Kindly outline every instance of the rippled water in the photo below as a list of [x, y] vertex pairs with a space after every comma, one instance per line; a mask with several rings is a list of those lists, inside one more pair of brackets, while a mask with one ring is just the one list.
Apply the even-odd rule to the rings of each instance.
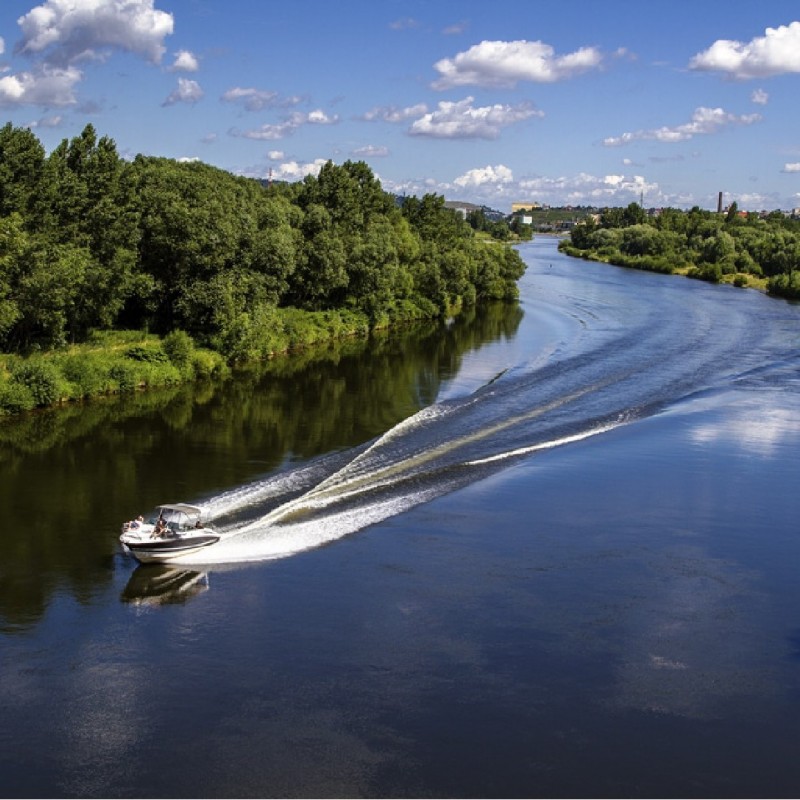
[[[298, 373], [241, 379], [202, 398], [179, 395], [145, 412], [140, 397], [90, 427], [88, 413], [62, 429], [47, 416], [24, 446], [8, 432], [0, 461], [0, 489], [10, 517], [26, 521], [0, 534], [6, 552], [0, 568], [0, 773], [4, 796], [184, 797], [249, 796], [650, 797], [795, 796], [798, 779], [800, 509], [800, 307], [751, 292], [576, 261], [559, 256], [551, 239], [521, 248], [530, 268], [522, 283], [522, 318], [504, 313], [397, 344], [378, 343], [370, 359], [341, 354]], [[145, 502], [203, 500], [213, 506], [229, 536], [202, 563], [140, 568], [117, 548], [118, 524]]]
[[352, 451], [341, 464], [338, 459], [273, 477], [209, 500], [217, 516], [247, 508], [252, 517], [266, 496], [269, 512], [244, 527], [231, 526], [225, 542], [182, 560], [186, 563], [216, 563], [286, 556], [334, 540], [466, 484], [533, 453], [593, 436], [650, 416], [697, 395], [748, 386], [791, 386], [799, 364], [791, 332], [797, 324], [796, 309], [769, 299], [723, 287], [697, 289], [686, 282], [592, 265], [578, 265], [552, 252], [552, 241], [530, 248], [531, 257], [547, 255], [547, 266], [529, 278], [532, 285], [526, 304], [534, 320], [559, 314], [547, 334], [526, 352], [505, 353], [474, 388], [464, 385], [442, 392], [438, 401], [399, 423], [363, 449]]

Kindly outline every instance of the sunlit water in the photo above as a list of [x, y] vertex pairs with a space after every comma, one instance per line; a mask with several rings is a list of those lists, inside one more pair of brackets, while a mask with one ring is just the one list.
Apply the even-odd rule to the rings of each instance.
[[[558, 255], [553, 239], [522, 247], [529, 269], [521, 284], [524, 316], [491, 318], [418, 340], [378, 343], [369, 358], [341, 356], [291, 375], [239, 381], [207, 395], [178, 393], [146, 410], [147, 397], [85, 409], [61, 429], [55, 416], [35, 417], [24, 440], [7, 429], [0, 464], [6, 524], [0, 533], [0, 785], [9, 797], [724, 797], [797, 796], [800, 740], [800, 527], [800, 307], [756, 293], [575, 261]], [[141, 509], [169, 499], [208, 503], [227, 538], [192, 563], [140, 567], [118, 547], [119, 522]]]
[[[577, 265], [552, 252], [552, 241], [529, 248], [531, 258], [540, 250], [549, 261], [538, 263], [524, 285], [532, 287], [524, 306], [544, 331], [527, 351], [506, 346], [495, 353], [482, 353], [482, 363], [466, 364], [461, 377], [443, 388], [437, 402], [405, 420], [345, 459], [309, 465], [206, 500], [215, 516], [245, 511], [251, 516], [268, 507], [268, 512], [243, 526], [230, 525], [222, 542], [203, 552], [181, 558], [181, 563], [206, 564], [267, 559], [291, 555], [335, 540], [481, 478], [519, 458], [596, 435], [671, 408], [698, 394], [722, 393], [734, 388], [792, 386], [798, 370], [796, 343], [790, 333], [797, 324], [796, 308], [726, 287], [687, 286], [685, 280], [665, 281], [660, 277], [588, 265]], [[575, 284], [577, 269], [592, 280]]]

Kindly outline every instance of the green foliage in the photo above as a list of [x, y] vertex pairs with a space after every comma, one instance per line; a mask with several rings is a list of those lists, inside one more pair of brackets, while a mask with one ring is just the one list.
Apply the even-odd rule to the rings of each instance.
[[10, 383], [26, 387], [29, 392], [36, 406], [42, 407], [57, 403], [61, 398], [60, 388], [61, 380], [58, 372], [52, 364], [41, 359], [31, 359], [20, 364], [14, 369], [11, 375]]
[[605, 261], [619, 265], [662, 272], [682, 270], [690, 277], [713, 282], [721, 281], [726, 276], [740, 286], [750, 285], [747, 276], [776, 276], [770, 283], [772, 293], [790, 292], [791, 279], [784, 277], [800, 269], [800, 223], [779, 213], [769, 214], [766, 219], [750, 214], [743, 218], [733, 204], [725, 217], [695, 207], [687, 212], [665, 208], [657, 217], [646, 217], [635, 203], [624, 209], [605, 209], [598, 222], [590, 218], [575, 227], [569, 241], [561, 244], [561, 248], [572, 255]]
[[175, 330], [165, 336], [162, 342], [162, 348], [171, 362], [180, 369], [184, 370], [192, 364], [194, 352], [194, 344], [191, 338], [186, 332], [179, 330]]
[[768, 293], [794, 300], [800, 300], [800, 270], [793, 270], [792, 272], [774, 276], [768, 280]]
[[[477, 238], [472, 228], [437, 195], [408, 199], [400, 209], [364, 162], [328, 163], [298, 184], [269, 187], [206, 165], [138, 155], [132, 162], [120, 159], [113, 141], [89, 125], [78, 135], [57, 145], [48, 157], [30, 130], [7, 125], [0, 130], [0, 352], [33, 356], [44, 351], [57, 354], [58, 394], [74, 399], [221, 372], [225, 362], [266, 357], [328, 338], [361, 335], [395, 320], [442, 317], [451, 310], [494, 299], [513, 300], [525, 265], [515, 250]], [[24, 386], [39, 405], [54, 393], [30, 374], [31, 387], [21, 380], [6, 384], [7, 406], [25, 407]], [[103, 340], [103, 335], [127, 329], [154, 331], [164, 343], [136, 334], [127, 342]], [[101, 356], [72, 353], [72, 347], [94, 341], [114, 351]], [[508, 225], [486, 224], [495, 240], [509, 237]], [[221, 358], [200, 350], [212, 346]]]
[[31, 410], [36, 406], [36, 402], [30, 389], [22, 383], [3, 381], [0, 384], [0, 414], [4, 415], [9, 414], [14, 414]]
[[170, 359], [167, 353], [159, 346], [153, 346], [145, 344], [138, 344], [129, 348], [125, 353], [126, 357], [134, 361], [149, 363], [161, 364], [168, 363]]

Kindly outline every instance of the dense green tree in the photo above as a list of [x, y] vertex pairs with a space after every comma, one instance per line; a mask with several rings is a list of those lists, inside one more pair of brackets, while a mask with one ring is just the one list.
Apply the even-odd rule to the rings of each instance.
[[[435, 195], [409, 199], [401, 210], [364, 162], [326, 163], [318, 174], [295, 184], [265, 185], [203, 164], [140, 156], [131, 163], [120, 158], [113, 141], [88, 124], [78, 136], [61, 142], [48, 156], [30, 131], [6, 126], [0, 130], [0, 343], [5, 350], [27, 352], [82, 341], [94, 330], [131, 327], [169, 334], [174, 331], [215, 346], [233, 358], [266, 355], [299, 332], [293, 307], [308, 312], [355, 314], [347, 329], [358, 330], [365, 320], [382, 325], [395, 314], [432, 316], [484, 299], [513, 298], [524, 265], [515, 250], [478, 240], [464, 220]], [[506, 226], [487, 225], [498, 239], [508, 235]]]
[[0, 218], [15, 213], [22, 215], [25, 220], [29, 220], [37, 194], [40, 190], [45, 160], [45, 150], [30, 130], [23, 128], [15, 128], [8, 122], [4, 127], [0, 128]]

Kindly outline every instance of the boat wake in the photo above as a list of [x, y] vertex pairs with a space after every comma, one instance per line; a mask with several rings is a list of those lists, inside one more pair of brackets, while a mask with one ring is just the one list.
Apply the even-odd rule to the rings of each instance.
[[[545, 353], [522, 354], [518, 363], [496, 373], [468, 396], [447, 398], [411, 416], [375, 440], [353, 450], [334, 453], [202, 502], [222, 525], [223, 539], [205, 550], [179, 559], [182, 564], [218, 564], [282, 558], [324, 545], [476, 481], [538, 453], [594, 437], [662, 411], [700, 393], [724, 391], [735, 384], [769, 381], [759, 364], [759, 347], [771, 333], [760, 317], [760, 298], [717, 292], [713, 298], [676, 280], [640, 273], [619, 278], [606, 267], [601, 280], [585, 283], [570, 276], [560, 279], [555, 270], [541, 275], [525, 311], [533, 318], [550, 319], [559, 315]], [[576, 299], [576, 288], [586, 285], [601, 296]], [[797, 369], [796, 355], [785, 355], [791, 369]]]

